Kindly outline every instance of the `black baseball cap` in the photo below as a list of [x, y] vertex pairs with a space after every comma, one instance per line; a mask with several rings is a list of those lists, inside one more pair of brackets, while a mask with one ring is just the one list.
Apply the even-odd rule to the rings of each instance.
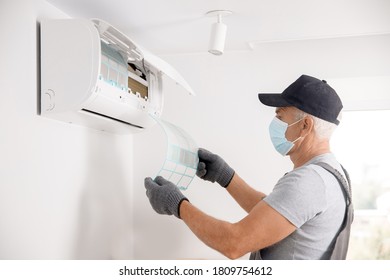
[[285, 107], [292, 106], [297, 108], [306, 113], [310, 114], [326, 121], [331, 122], [337, 125], [339, 124], [339, 120], [337, 118], [343, 106], [341, 101], [335, 90], [327, 84], [326, 80], [322, 80], [306, 75], [302, 75], [294, 82], [284, 90], [281, 94], [269, 93], [262, 93], [258, 94], [259, 100], [265, 105], [273, 107]]

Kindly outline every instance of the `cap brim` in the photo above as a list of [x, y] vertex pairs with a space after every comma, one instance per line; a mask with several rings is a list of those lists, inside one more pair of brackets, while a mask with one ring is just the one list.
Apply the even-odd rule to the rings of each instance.
[[286, 107], [291, 106], [283, 97], [281, 94], [272, 94], [260, 93], [259, 95], [258, 93], [258, 97], [260, 101], [260, 102], [267, 106], [276, 107]]

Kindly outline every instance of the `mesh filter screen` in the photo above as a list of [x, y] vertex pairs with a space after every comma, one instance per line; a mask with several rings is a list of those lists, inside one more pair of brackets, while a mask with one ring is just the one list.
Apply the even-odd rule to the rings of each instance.
[[192, 137], [182, 129], [168, 122], [161, 119], [154, 118], [158, 124], [162, 127], [167, 137], [168, 146], [165, 161], [157, 176], [161, 176], [177, 185], [181, 190], [186, 190], [194, 178], [199, 160], [197, 152], [198, 151], [198, 147]]

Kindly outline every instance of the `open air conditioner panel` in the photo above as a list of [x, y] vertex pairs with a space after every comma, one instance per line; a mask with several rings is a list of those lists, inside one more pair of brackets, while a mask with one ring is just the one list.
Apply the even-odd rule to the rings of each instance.
[[[140, 131], [153, 125], [155, 121], [149, 116], [160, 116], [163, 108], [162, 75], [165, 74], [192, 94], [192, 90], [180, 74], [167, 63], [143, 49], [118, 30], [106, 22], [95, 19], [91, 21], [79, 19], [63, 19], [59, 20], [45, 20], [41, 22], [41, 115], [68, 122], [77, 123], [99, 129], [100, 124], [105, 131], [109, 125], [114, 123], [121, 126], [130, 127], [129, 132]], [[109, 131], [116, 132], [116, 125]], [[123, 133], [123, 128], [118, 130]]]

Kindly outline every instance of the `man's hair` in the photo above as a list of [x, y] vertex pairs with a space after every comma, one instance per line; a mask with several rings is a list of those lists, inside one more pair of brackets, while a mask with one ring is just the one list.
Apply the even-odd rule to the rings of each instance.
[[[314, 131], [317, 138], [321, 140], [330, 140], [331, 137], [333, 133], [337, 126], [336, 124], [323, 120], [310, 114], [304, 112], [296, 108], [295, 109], [295, 115], [296, 121], [302, 119], [307, 116], [311, 117], [313, 119], [314, 127]], [[337, 118], [339, 121], [341, 118], [341, 111], [339, 115]]]

